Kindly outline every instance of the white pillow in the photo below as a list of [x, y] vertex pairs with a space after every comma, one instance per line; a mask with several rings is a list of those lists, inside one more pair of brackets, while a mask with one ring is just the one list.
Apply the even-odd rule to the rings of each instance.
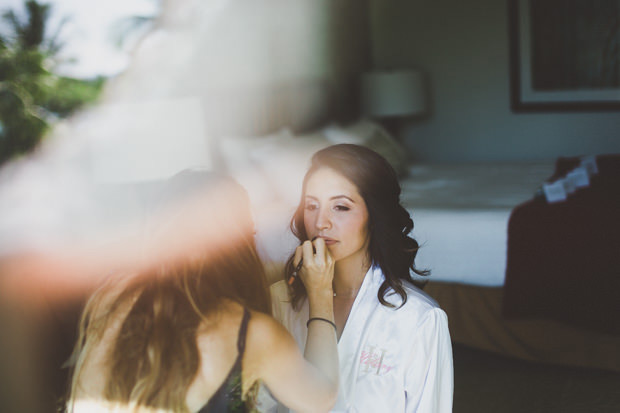
[[219, 142], [219, 153], [227, 171], [246, 187], [252, 201], [259, 204], [283, 203], [288, 207], [296, 206], [301, 196], [301, 187], [304, 175], [310, 165], [310, 159], [314, 153], [331, 144], [322, 133], [314, 133], [295, 136], [287, 129], [283, 129], [278, 132], [270, 135], [254, 137], [230, 137], [222, 138]]
[[278, 201], [278, 194], [275, 188], [264, 174], [261, 168], [260, 155], [264, 150], [263, 148], [271, 146], [273, 141], [281, 140], [280, 135], [290, 137], [290, 133], [286, 130], [282, 130], [272, 135], [247, 137], [235, 137], [231, 136], [219, 138], [217, 144], [218, 148], [217, 152], [220, 160], [223, 164], [225, 171], [236, 179], [240, 184], [244, 186], [253, 205], [260, 206]]
[[300, 200], [303, 178], [310, 165], [310, 159], [315, 152], [330, 145], [330, 143], [321, 132], [296, 136], [282, 134], [263, 145], [252, 153], [252, 160], [259, 168], [277, 193], [279, 200], [288, 206], [296, 206]]

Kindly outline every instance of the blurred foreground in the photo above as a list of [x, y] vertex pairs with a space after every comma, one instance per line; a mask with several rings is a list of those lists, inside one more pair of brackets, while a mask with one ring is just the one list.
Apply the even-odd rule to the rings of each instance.
[[[61, 366], [73, 344], [76, 317], [86, 296], [104, 277], [113, 272], [137, 272], [236, 241], [239, 234], [230, 231], [224, 222], [235, 219], [235, 205], [222, 204], [221, 188], [185, 199], [164, 210], [151, 210], [163, 182], [183, 169], [196, 167], [211, 170], [234, 171], [251, 194], [259, 194], [264, 177], [256, 176], [250, 165], [223, 165], [214, 150], [227, 135], [248, 136], [270, 133], [285, 126], [304, 131], [326, 120], [333, 106], [334, 91], [361, 60], [358, 47], [344, 47], [333, 39], [349, 35], [339, 28], [344, 18], [360, 17], [357, 4], [320, 1], [291, 2], [282, 0], [247, 2], [233, 1], [165, 0], [153, 29], [138, 46], [129, 69], [105, 85], [100, 103], [58, 125], [32, 154], [7, 164], [0, 171], [0, 330], [0, 410], [9, 412], [52, 411], [64, 387]], [[255, 216], [270, 215], [287, 221], [290, 204], [266, 196], [253, 206]], [[181, 216], [181, 225], [164, 237], [153, 236], [151, 223], [166, 221], [170, 215]], [[215, 222], [210, 216], [227, 217]]]

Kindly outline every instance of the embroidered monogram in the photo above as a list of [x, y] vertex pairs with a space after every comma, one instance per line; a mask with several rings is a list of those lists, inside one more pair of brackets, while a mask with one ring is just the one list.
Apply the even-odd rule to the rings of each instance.
[[385, 375], [395, 367], [385, 363], [387, 352], [385, 349], [376, 347], [377, 346], [366, 345], [361, 354], [360, 359], [360, 363], [362, 366], [362, 373], [370, 373], [379, 376]]

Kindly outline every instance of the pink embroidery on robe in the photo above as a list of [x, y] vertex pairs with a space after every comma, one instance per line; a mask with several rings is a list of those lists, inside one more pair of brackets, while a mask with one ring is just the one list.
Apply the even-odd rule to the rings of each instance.
[[369, 373], [381, 376], [391, 371], [395, 367], [385, 364], [386, 350], [375, 346], [366, 346], [362, 352], [360, 357], [361, 371], [363, 373]]

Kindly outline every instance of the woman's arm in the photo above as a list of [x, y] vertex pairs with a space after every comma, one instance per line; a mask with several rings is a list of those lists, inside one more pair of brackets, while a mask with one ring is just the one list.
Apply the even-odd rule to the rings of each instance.
[[[303, 265], [300, 276], [306, 288], [309, 302], [309, 320], [316, 319], [308, 323], [308, 332], [304, 354], [306, 358], [323, 371], [330, 372], [334, 366], [338, 366], [338, 352], [333, 350], [337, 347], [337, 340], [335, 324], [329, 324], [334, 322], [333, 301], [333, 288], [332, 284], [334, 271], [334, 261], [329, 253], [322, 238], [317, 238], [314, 242], [306, 241], [296, 249], [294, 263], [297, 264], [303, 256]], [[329, 378], [338, 383], [338, 369], [337, 368]]]
[[244, 380], [249, 383], [261, 379], [273, 395], [282, 403], [293, 410], [302, 412], [327, 411], [335, 404], [338, 388], [338, 367], [335, 332], [332, 326], [327, 323], [319, 322], [310, 323], [308, 335], [314, 337], [319, 346], [313, 346], [311, 351], [306, 350], [307, 360], [302, 354], [293, 338], [283, 326], [271, 317], [260, 313], [253, 313], [248, 330], [246, 353], [244, 360]]
[[280, 324], [268, 317], [262, 326], [268, 331], [263, 331], [263, 348], [267, 353], [260, 353], [264, 363], [257, 367], [263, 372], [262, 378], [275, 397], [290, 408], [300, 411], [325, 411], [333, 407], [336, 400], [339, 374], [336, 331], [334, 325], [332, 280], [334, 269], [333, 259], [325, 247], [324, 240], [319, 238], [313, 243], [307, 241], [296, 250], [294, 261], [296, 265], [303, 258], [303, 265], [300, 276], [308, 292], [309, 308], [309, 317], [319, 319], [309, 322], [305, 353], [303, 358], [293, 338]]

